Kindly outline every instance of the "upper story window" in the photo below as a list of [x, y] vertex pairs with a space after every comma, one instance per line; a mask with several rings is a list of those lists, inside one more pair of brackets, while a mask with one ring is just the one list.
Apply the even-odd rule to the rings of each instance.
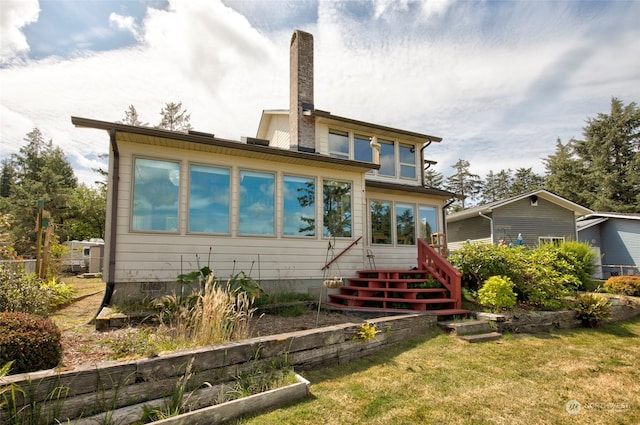
[[329, 130], [329, 152], [330, 156], [340, 158], [346, 159], [350, 159], [350, 149], [349, 134], [346, 132], [335, 130]]
[[241, 170], [240, 174], [239, 195], [240, 199], [239, 206], [239, 214], [238, 233], [244, 235], [254, 235], [275, 236], [275, 218], [274, 201], [275, 193], [274, 189], [275, 185], [275, 175], [271, 173], [258, 172]]
[[285, 175], [283, 178], [283, 232], [284, 236], [315, 236], [316, 232], [315, 207], [315, 188], [316, 184], [315, 179], [311, 178]]
[[378, 175], [396, 177], [396, 167], [395, 146], [395, 142], [391, 141], [384, 140], [378, 139], [380, 146], [380, 168], [378, 171]]
[[188, 223], [190, 233], [218, 233], [229, 234], [230, 169], [197, 165], [190, 165], [189, 211], [189, 218]]
[[399, 153], [400, 175], [401, 178], [416, 179], [416, 151], [415, 146], [406, 144], [399, 144]]
[[368, 136], [355, 134], [354, 137], [354, 155], [353, 159], [355, 160], [367, 162], [372, 162], [372, 150], [370, 144], [372, 138]]
[[179, 162], [135, 158], [134, 162], [132, 207], [131, 230], [136, 231], [178, 232], [178, 208], [180, 177], [180, 166]]

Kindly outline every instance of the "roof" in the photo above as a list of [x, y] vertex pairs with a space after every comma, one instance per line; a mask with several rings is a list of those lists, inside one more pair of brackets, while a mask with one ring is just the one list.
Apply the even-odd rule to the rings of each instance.
[[[400, 137], [405, 140], [419, 143], [432, 142], [441, 142], [442, 138], [425, 134], [390, 127], [334, 115], [327, 111], [316, 109], [308, 113], [316, 118], [316, 122], [322, 123], [347, 125], [354, 130], [361, 131], [365, 133], [374, 131], [377, 135], [384, 136], [394, 139]], [[259, 138], [266, 133], [271, 116], [276, 115], [289, 115], [289, 110], [276, 109], [278, 110], [264, 110], [260, 122], [257, 133]]]
[[607, 212], [596, 212], [579, 218], [577, 220], [577, 230], [579, 231], [584, 230], [607, 221], [610, 219], [637, 220], [640, 220], [640, 214], [636, 213], [629, 213]]
[[184, 144], [191, 144], [191, 149], [216, 153], [241, 155], [247, 157], [269, 159], [276, 159], [282, 162], [310, 165], [335, 169], [367, 171], [373, 169], [379, 169], [380, 165], [369, 162], [351, 160], [332, 157], [315, 153], [309, 153], [235, 141], [218, 138], [211, 134], [196, 132], [186, 133], [141, 126], [134, 126], [118, 123], [102, 121], [72, 116], [71, 121], [77, 127], [100, 129], [120, 133], [120, 140], [131, 142], [172, 147], [184, 148]]
[[532, 196], [547, 200], [566, 209], [573, 211], [576, 217], [583, 216], [593, 213], [593, 211], [587, 208], [561, 197], [543, 189], [540, 189], [509, 198], [471, 208], [455, 213], [447, 215], [447, 222], [454, 222], [477, 216], [480, 214], [485, 214], [490, 213], [494, 210]]
[[373, 180], [366, 180], [366, 187], [369, 188], [392, 190], [406, 192], [416, 193], [433, 196], [440, 196], [448, 199], [458, 197], [455, 193], [434, 188], [427, 188], [420, 186], [411, 185], [388, 182], [385, 182]]

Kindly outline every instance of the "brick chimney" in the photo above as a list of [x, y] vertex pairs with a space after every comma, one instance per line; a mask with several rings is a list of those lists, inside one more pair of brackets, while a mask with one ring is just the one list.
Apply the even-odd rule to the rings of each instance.
[[290, 149], [305, 152], [315, 152], [315, 119], [309, 113], [314, 110], [313, 57], [313, 35], [299, 30], [295, 30], [292, 36], [290, 48], [290, 100], [289, 117], [290, 139]]

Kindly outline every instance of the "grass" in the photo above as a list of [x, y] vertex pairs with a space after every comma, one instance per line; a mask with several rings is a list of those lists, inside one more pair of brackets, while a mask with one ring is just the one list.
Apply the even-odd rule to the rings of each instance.
[[[312, 383], [311, 392], [313, 396], [298, 404], [257, 416], [235, 421], [234, 425], [277, 424], [363, 424], [515, 424], [640, 424], [640, 318], [595, 329], [578, 329], [528, 337], [509, 336], [492, 343], [469, 344], [437, 332], [431, 338], [412, 341], [382, 351], [372, 356], [337, 366], [304, 373]], [[567, 413], [567, 403], [573, 400], [580, 402], [580, 413], [572, 414]]]

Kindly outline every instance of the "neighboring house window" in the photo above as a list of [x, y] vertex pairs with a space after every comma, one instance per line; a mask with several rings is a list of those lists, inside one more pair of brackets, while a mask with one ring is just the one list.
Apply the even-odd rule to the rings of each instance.
[[413, 245], [415, 244], [415, 209], [414, 205], [404, 204], [396, 204], [396, 238], [398, 244]]
[[212, 233], [229, 234], [229, 229], [230, 169], [197, 165], [190, 165], [189, 211], [189, 232], [196, 233]]
[[240, 171], [239, 198], [239, 226], [238, 233], [244, 235], [260, 235], [271, 236], [275, 235], [274, 222], [274, 198], [275, 194], [274, 189], [275, 176], [271, 173], [256, 172], [250, 171]]
[[362, 161], [367, 162], [372, 162], [372, 150], [370, 144], [371, 139], [369, 136], [359, 135], [355, 134], [354, 137], [354, 160]]
[[420, 205], [419, 208], [419, 237], [423, 239], [429, 243], [431, 242], [431, 234], [438, 231], [437, 209], [436, 207]]
[[352, 193], [352, 183], [332, 180], [325, 180], [323, 183], [323, 236], [328, 237], [352, 237], [352, 207], [351, 203]]
[[380, 153], [380, 168], [378, 171], [378, 175], [396, 177], [395, 165], [395, 143], [392, 141], [379, 140], [377, 141], [381, 144]]
[[538, 238], [539, 242], [539, 246], [540, 245], [548, 244], [559, 245], [565, 242], [565, 238], [563, 237], [552, 237], [548, 236], [550, 237], [540, 237]]
[[349, 134], [346, 132], [334, 130], [329, 130], [329, 153], [331, 157], [334, 157], [346, 159], [350, 159], [349, 138]]
[[399, 144], [400, 177], [404, 178], [415, 179], [416, 177], [416, 160], [415, 147], [411, 145]]
[[180, 177], [180, 164], [175, 162], [135, 158], [134, 163], [133, 190], [131, 227], [133, 231], [147, 231], [176, 232], [178, 228], [178, 208]]
[[371, 243], [378, 244], [391, 244], [392, 240], [391, 225], [392, 221], [391, 210], [391, 202], [385, 201], [374, 201], [376, 200], [370, 202], [371, 230]]
[[283, 179], [283, 234], [286, 236], [315, 236], [316, 232], [315, 207], [315, 179], [311, 178], [291, 176], [285, 175]]

